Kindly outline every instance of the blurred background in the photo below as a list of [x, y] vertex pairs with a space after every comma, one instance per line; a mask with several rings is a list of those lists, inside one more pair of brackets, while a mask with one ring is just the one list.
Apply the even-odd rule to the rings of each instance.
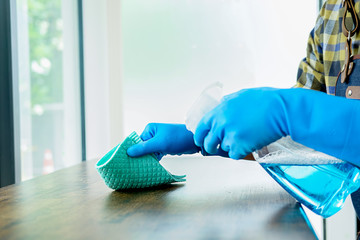
[[[285, 0], [264, 1], [260, 0], [247, 1], [243, 0], [181, 0], [175, 1], [161, 0], [83, 1], [81, 17], [78, 2], [69, 0], [17, 0], [17, 21], [19, 73], [19, 88], [21, 132], [21, 176], [23, 180], [68, 166], [80, 161], [82, 153], [81, 133], [80, 68], [84, 66], [85, 84], [86, 155], [88, 159], [98, 158], [125, 136], [134, 130], [140, 133], [148, 122], [183, 122], [187, 111], [204, 88], [215, 81], [224, 83], [224, 94], [251, 87], [266, 86], [287, 88], [295, 84], [298, 64], [305, 55], [307, 37], [315, 22], [320, 3], [315, 0], [304, 0], [296, 6], [296, 11], [283, 10], [289, 3]], [[79, 47], [84, 49], [84, 60], [79, 58]], [[83, 26], [83, 37], [79, 31], [79, 18]]]
[[187, 111], [191, 105], [204, 88], [214, 82], [219, 81], [224, 84], [224, 95], [245, 88], [260, 86], [291, 87], [296, 81], [297, 68], [301, 59], [305, 57], [305, 52], [308, 34], [314, 25], [317, 14], [317, 2], [313, 0], [305, 0], [296, 5], [296, 11], [284, 11], [284, 6], [289, 5], [289, 1], [281, 0], [268, 1], [258, 0], [247, 1], [243, 0], [198, 0], [194, 1], [186, 0], [179, 1], [157, 0], [146, 1], [140, 0], [122, 1], [121, 12], [122, 56], [122, 63], [124, 133], [128, 134], [133, 130], [142, 131], [147, 122], [183, 122]]

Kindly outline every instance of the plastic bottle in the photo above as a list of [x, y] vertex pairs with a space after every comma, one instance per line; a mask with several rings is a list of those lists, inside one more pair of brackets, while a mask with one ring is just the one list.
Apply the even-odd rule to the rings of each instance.
[[[315, 213], [325, 218], [333, 215], [341, 209], [348, 195], [356, 191], [360, 186], [360, 170], [353, 165], [325, 154], [306, 147], [293, 141], [290, 137], [285, 137], [253, 153], [255, 158], [271, 177], [281, 185], [288, 193]], [[188, 130], [194, 133], [198, 123], [204, 115], [218, 105], [222, 96], [222, 83], [216, 83], [207, 87], [188, 111], [185, 122]]]
[[341, 210], [348, 195], [357, 190], [360, 186], [360, 170], [353, 165], [325, 154], [306, 147], [293, 141], [290, 137], [286, 137], [279, 140], [260, 150], [253, 153], [254, 157], [267, 172], [274, 179], [289, 193], [301, 203], [317, 214], [325, 218], [329, 217]]
[[215, 82], [204, 89], [198, 98], [193, 104], [187, 113], [185, 121], [186, 126], [188, 130], [194, 133], [197, 126], [202, 117], [208, 112], [214, 108], [220, 103], [222, 96], [222, 92], [223, 84], [219, 82]]

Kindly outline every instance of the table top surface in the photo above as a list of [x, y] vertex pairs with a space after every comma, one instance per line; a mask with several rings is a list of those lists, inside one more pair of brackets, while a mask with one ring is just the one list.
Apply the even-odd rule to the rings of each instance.
[[162, 165], [173, 174], [179, 175], [187, 174], [187, 182], [180, 183], [144, 190], [129, 190], [121, 192], [113, 191], [106, 186], [94, 168], [96, 161], [90, 161], [18, 184], [0, 189], [0, 239], [158, 239], [291, 239], [317, 239], [308, 225], [300, 205], [275, 182], [255, 161], [237, 161], [216, 157], [170, 157], [161, 161]]

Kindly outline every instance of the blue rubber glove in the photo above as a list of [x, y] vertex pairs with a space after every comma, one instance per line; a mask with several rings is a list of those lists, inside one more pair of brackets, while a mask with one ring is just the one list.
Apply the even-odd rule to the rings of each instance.
[[284, 124], [284, 115], [281, 106], [281, 97], [277, 93], [278, 89], [266, 88], [259, 89], [247, 89], [225, 96], [220, 104], [202, 118], [197, 127], [194, 138], [196, 145], [203, 147], [206, 152], [211, 153], [216, 152], [219, 147], [226, 152], [228, 152], [229, 157], [233, 159], [240, 159], [244, 157], [255, 150], [267, 145], [286, 135]]
[[[176, 124], [154, 123], [149, 123], [146, 127], [140, 137], [144, 142], [135, 145], [131, 147], [127, 150], [127, 154], [131, 157], [137, 157], [148, 154], [153, 153], [157, 156], [158, 160], [159, 160], [165, 155], [169, 154], [173, 155], [192, 154], [201, 151], [201, 148], [195, 145], [193, 137], [193, 133], [187, 130], [185, 124]], [[219, 151], [219, 155], [223, 154], [228, 155], [222, 151]], [[205, 155], [207, 153], [201, 152]]]
[[324, 93], [306, 89], [285, 89], [263, 88], [255, 88], [240, 91], [224, 97], [223, 101], [218, 106], [203, 117], [197, 127], [194, 138], [196, 145], [204, 148], [206, 152], [213, 153], [220, 145], [223, 151], [229, 152], [229, 157], [236, 159], [242, 158], [246, 155], [271, 143], [286, 135], [290, 135], [293, 140], [314, 149], [360, 166], [360, 101], [331, 96]]

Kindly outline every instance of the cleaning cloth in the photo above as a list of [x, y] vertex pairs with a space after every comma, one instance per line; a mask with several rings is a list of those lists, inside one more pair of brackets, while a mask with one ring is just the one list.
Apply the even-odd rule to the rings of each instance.
[[117, 190], [140, 188], [144, 188], [185, 181], [186, 175], [180, 176], [173, 175], [166, 170], [158, 161], [155, 155], [151, 154], [140, 157], [134, 158], [129, 157], [126, 152], [129, 147], [142, 141], [135, 131], [133, 132], [120, 144], [115, 147], [97, 162], [96, 168], [108, 187], [112, 189]]

